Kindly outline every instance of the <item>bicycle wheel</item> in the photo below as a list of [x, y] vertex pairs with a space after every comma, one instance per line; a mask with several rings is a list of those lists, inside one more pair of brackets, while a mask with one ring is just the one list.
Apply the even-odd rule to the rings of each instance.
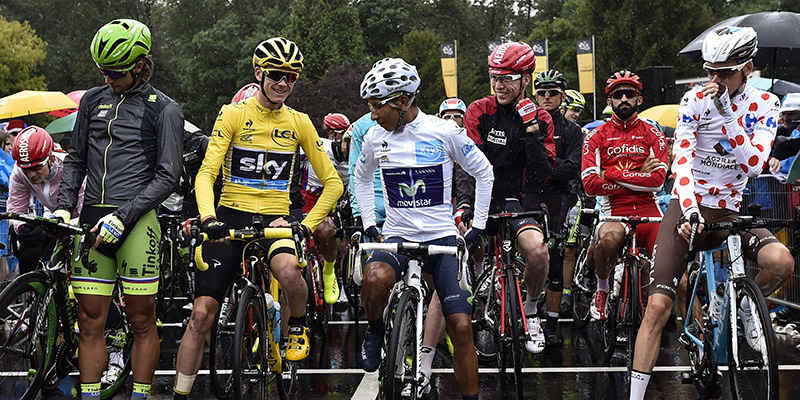
[[53, 301], [46, 299], [45, 293], [48, 286], [46, 274], [39, 270], [19, 277], [0, 293], [0, 363], [0, 369], [4, 372], [0, 377], [0, 399], [33, 399], [38, 393], [54, 354], [54, 345], [58, 320], [56, 308]]
[[266, 337], [268, 329], [261, 298], [254, 287], [246, 287], [242, 292], [239, 305], [236, 314], [236, 323], [233, 347], [234, 360], [233, 373], [233, 389], [234, 399], [239, 400], [246, 398], [251, 399], [267, 399], [268, 391], [268, 378], [267, 341]]
[[628, 294], [628, 298], [625, 305], [626, 311], [626, 344], [627, 356], [626, 360], [627, 368], [627, 376], [630, 380], [632, 369], [634, 348], [637, 335], [643, 317], [642, 313], [640, 275], [641, 272], [636, 261], [632, 260], [627, 263], [625, 271], [628, 277], [628, 284], [627, 288]]
[[121, 389], [132, 369], [131, 358], [134, 336], [130, 328], [123, 299], [120, 293], [119, 281], [113, 293], [106, 325], [104, 331], [108, 354], [108, 363], [101, 379], [101, 399], [110, 399]]
[[[734, 291], [731, 301], [735, 301], [739, 311], [736, 320], [730, 322], [737, 324], [738, 337], [731, 337], [728, 344], [729, 358], [728, 356], [731, 388], [734, 399], [778, 399], [778, 378], [777, 355], [775, 339], [766, 304], [762, 294], [755, 283], [749, 278], [734, 279]], [[734, 354], [733, 340], [737, 340], [737, 348]]]
[[496, 333], [494, 327], [484, 317], [484, 313], [488, 313], [494, 321], [498, 321], [497, 318], [496, 306], [497, 302], [493, 284], [494, 276], [494, 268], [486, 268], [480, 277], [472, 281], [473, 282], [472, 293], [474, 293], [472, 318], [475, 322], [473, 324], [473, 340], [479, 362], [484, 363], [490, 363], [495, 361], [498, 355], [496, 342]]
[[707, 305], [709, 301], [707, 293], [706, 275], [700, 275], [696, 269], [690, 269], [688, 280], [686, 300], [691, 299], [693, 294], [696, 280], [698, 279], [695, 303], [704, 307], [698, 307], [699, 313], [688, 329], [696, 336], [702, 339], [703, 344], [702, 348], [688, 338], [681, 340], [688, 352], [691, 369], [690, 377], [701, 399], [719, 398], [719, 375], [717, 366], [714, 362], [713, 339], [713, 324], [709, 315]]
[[418, 334], [416, 325], [417, 305], [420, 300], [414, 290], [405, 290], [401, 295], [396, 305], [391, 328], [386, 330], [391, 333], [386, 350], [387, 356], [381, 364], [380, 374], [381, 398], [387, 400], [400, 399], [402, 390], [407, 382], [412, 384], [411, 395], [411, 399], [417, 399], [419, 383], [414, 374], [418, 369], [417, 338], [423, 336]]
[[229, 399], [233, 389], [233, 378], [232, 371], [234, 367], [233, 357], [234, 353], [233, 349], [235, 329], [238, 285], [234, 282], [228, 289], [224, 297], [211, 331], [209, 354], [209, 366], [212, 390], [218, 399]]
[[[324, 284], [322, 280], [322, 259], [313, 247], [307, 253], [306, 258], [308, 262], [303, 273], [308, 288], [307, 311], [309, 318], [309, 333], [310, 339], [316, 337], [325, 338], [327, 329], [327, 318], [324, 306]], [[312, 345], [315, 340], [311, 340]]]
[[[527, 322], [524, 314], [520, 308], [520, 302], [517, 291], [520, 285], [515, 268], [508, 268], [505, 270], [506, 280], [506, 287], [507, 301], [506, 306], [508, 314], [511, 338], [511, 344], [510, 349], [512, 353], [510, 358], [513, 363], [515, 385], [517, 393], [517, 398], [521, 400], [525, 397], [523, 395], [522, 372], [522, 350], [523, 345], [521, 336], [523, 331], [522, 326]], [[515, 264], [519, 263], [515, 259]]]
[[572, 310], [575, 327], [584, 328], [591, 319], [591, 314], [590, 310], [592, 297], [596, 286], [596, 278], [594, 273], [587, 263], [588, 251], [588, 246], [582, 247], [576, 262], [575, 275], [571, 286], [572, 298]]
[[615, 287], [620, 284], [609, 278], [609, 293], [606, 304], [606, 319], [600, 323], [604, 349], [604, 362], [608, 365], [613, 357], [616, 347], [617, 341], [617, 337], [619, 330], [619, 323], [623, 320], [624, 310], [620, 310], [620, 304], [619, 299], [621, 298], [624, 288], [620, 288], [619, 294], [614, 295]]

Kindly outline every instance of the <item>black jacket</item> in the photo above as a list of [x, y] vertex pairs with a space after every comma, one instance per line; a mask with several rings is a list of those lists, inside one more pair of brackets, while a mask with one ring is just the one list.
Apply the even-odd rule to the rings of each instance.
[[179, 189], [184, 125], [183, 115], [179, 105], [146, 81], [121, 95], [113, 94], [109, 86], [94, 87], [87, 92], [81, 100], [70, 146], [61, 180], [57, 208], [71, 210], [75, 208], [83, 178], [87, 179], [84, 201], [85, 206], [104, 204], [119, 206], [113, 213], [127, 226], [136, 222], [141, 216], [161, 203], [173, 192]]
[[564, 117], [560, 112], [556, 111], [550, 114], [553, 120], [555, 148], [556, 148], [555, 166], [552, 171], [552, 175], [544, 184], [536, 185], [526, 181], [523, 191], [527, 193], [577, 194], [580, 181], [581, 151], [584, 135], [581, 129], [578, 125]]

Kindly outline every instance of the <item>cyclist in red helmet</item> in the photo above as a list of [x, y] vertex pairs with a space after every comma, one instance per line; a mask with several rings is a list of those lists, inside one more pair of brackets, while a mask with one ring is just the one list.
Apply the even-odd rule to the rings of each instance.
[[[610, 76], [606, 85], [607, 103], [612, 109], [613, 113], [610, 120], [586, 135], [583, 145], [582, 166], [581, 176], [586, 193], [593, 196], [597, 196], [605, 216], [620, 216], [662, 217], [655, 194], [662, 186], [666, 176], [668, 151], [665, 137], [656, 127], [638, 118], [637, 109], [642, 102], [641, 92], [642, 84], [638, 76], [630, 71], [619, 71]], [[624, 243], [625, 229], [622, 223], [608, 222], [599, 225], [594, 255], [597, 279], [597, 286], [590, 310], [595, 320], [606, 320], [606, 306], [609, 290], [608, 279], [619, 250]], [[639, 226], [637, 237], [652, 255], [659, 224], [644, 224]]]
[[[11, 155], [16, 162], [9, 179], [9, 196], [7, 202], [7, 211], [25, 214], [29, 212], [29, 204], [33, 196], [46, 208], [55, 210], [65, 154], [53, 140], [49, 133], [40, 127], [32, 125], [19, 133], [13, 141]], [[11, 224], [17, 236], [17, 244], [12, 241], [11, 245], [20, 263], [20, 272], [23, 273], [34, 270], [39, 260], [51, 247], [54, 239], [44, 235], [42, 229], [32, 224], [27, 224], [12, 220]], [[82, 204], [80, 201], [72, 214], [75, 218], [79, 215]], [[83, 187], [80, 193], [81, 198], [83, 193]]]
[[[496, 179], [493, 187], [490, 213], [522, 211], [521, 201], [523, 185], [540, 185], [549, 179], [555, 164], [555, 147], [552, 117], [547, 111], [536, 106], [524, 91], [532, 79], [531, 74], [535, 66], [535, 58], [531, 46], [522, 42], [507, 42], [496, 47], [489, 58], [489, 79], [496, 94], [475, 101], [467, 108], [464, 123], [468, 135], [484, 153], [493, 166]], [[518, 251], [524, 256], [527, 265], [524, 275], [528, 296], [523, 307], [527, 318], [528, 331], [532, 333], [532, 340], [525, 342], [528, 352], [536, 353], [543, 351], [546, 342], [539, 319], [536, 315], [538, 298], [546, 280], [548, 268], [548, 252], [541, 229], [532, 217], [513, 221], [516, 231]], [[474, 186], [468, 178], [459, 172], [457, 176], [458, 193], [456, 203], [463, 219], [463, 214], [474, 202]], [[490, 236], [496, 228], [491, 223], [486, 227]]]

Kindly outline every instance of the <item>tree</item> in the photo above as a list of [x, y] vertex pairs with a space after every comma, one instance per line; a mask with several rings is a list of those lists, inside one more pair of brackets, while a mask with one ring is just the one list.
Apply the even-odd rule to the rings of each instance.
[[45, 58], [47, 45], [36, 33], [27, 22], [22, 23], [15, 21], [8, 21], [0, 14], [0, 98], [24, 90], [46, 90], [44, 76], [39, 73], [38, 68], [42, 65]]
[[292, 8], [291, 21], [287, 29], [286, 37], [298, 44], [304, 57], [304, 69], [303, 74], [308, 80], [318, 81], [324, 77], [331, 66], [340, 65], [349, 60], [360, 62], [365, 59], [363, 35], [356, 10], [348, 6], [348, 0], [296, 0]]

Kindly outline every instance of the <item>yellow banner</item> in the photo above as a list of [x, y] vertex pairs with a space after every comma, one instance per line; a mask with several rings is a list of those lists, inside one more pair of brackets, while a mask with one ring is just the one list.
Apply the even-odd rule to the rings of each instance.
[[458, 97], [456, 59], [456, 45], [455, 41], [450, 43], [440, 43], [441, 62], [442, 68], [442, 74], [447, 98], [454, 98]]
[[579, 91], [582, 93], [594, 93], [594, 76], [593, 53], [593, 38], [589, 38], [585, 39], [577, 39], [577, 57], [579, 80]]
[[548, 56], [547, 41], [534, 41], [530, 43], [530, 44], [534, 53], [535, 59], [535, 68], [533, 74], [533, 79], [541, 73], [549, 69], [548, 66]]

